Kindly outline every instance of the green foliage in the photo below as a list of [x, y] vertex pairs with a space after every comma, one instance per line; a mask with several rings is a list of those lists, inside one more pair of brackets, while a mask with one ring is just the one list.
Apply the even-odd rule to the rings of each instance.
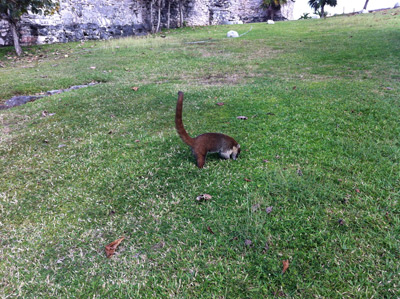
[[315, 13], [322, 18], [326, 18], [328, 14], [328, 12], [324, 10], [316, 10]]
[[287, 0], [263, 0], [261, 6], [265, 8], [273, 7], [274, 8], [278, 8], [279, 6], [287, 3]]
[[327, 5], [330, 6], [335, 7], [337, 4], [337, 0], [309, 0], [309, 2], [308, 2], [311, 8], [312, 8], [317, 12], [318, 9], [321, 8], [322, 8]]
[[303, 14], [299, 19], [299, 20], [304, 19], [310, 19], [313, 17], [309, 16], [309, 13], [303, 13]]
[[0, 0], [0, 14], [4, 16], [10, 20], [17, 21], [23, 14], [28, 12], [28, 10], [35, 14], [50, 14], [55, 11], [53, 10], [58, 8], [58, 6], [54, 0]]

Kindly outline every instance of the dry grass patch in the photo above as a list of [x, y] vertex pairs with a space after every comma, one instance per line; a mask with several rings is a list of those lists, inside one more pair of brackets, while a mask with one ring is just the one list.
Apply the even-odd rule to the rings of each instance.
[[192, 77], [193, 78], [187, 78], [187, 82], [190, 84], [196, 84], [208, 86], [214, 86], [235, 85], [246, 84], [251, 83], [251, 79], [262, 76], [262, 74], [249, 73], [245, 72], [240, 72], [238, 73], [224, 73], [204, 75], [204, 76], [200, 78], [197, 76], [196, 78]]
[[12, 134], [11, 133], [27, 123], [31, 118], [30, 116], [26, 115], [22, 115], [11, 113], [3, 113], [1, 114], [0, 115], [0, 146], [5, 144], [12, 138]]

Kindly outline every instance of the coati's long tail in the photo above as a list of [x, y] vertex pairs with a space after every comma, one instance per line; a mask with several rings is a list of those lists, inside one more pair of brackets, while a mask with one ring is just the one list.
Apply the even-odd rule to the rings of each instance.
[[178, 99], [176, 109], [176, 114], [175, 119], [176, 129], [181, 139], [188, 145], [192, 147], [193, 147], [194, 143], [194, 139], [189, 136], [185, 129], [183, 125], [182, 118], [183, 94], [184, 96], [183, 92], [179, 91], [178, 94]]

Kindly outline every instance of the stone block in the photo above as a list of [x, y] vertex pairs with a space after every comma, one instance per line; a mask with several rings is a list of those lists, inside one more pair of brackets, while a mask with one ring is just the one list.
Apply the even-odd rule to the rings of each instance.
[[123, 26], [122, 27], [122, 33], [123, 31], [122, 35], [125, 36], [123, 37], [130, 36], [134, 35], [134, 27], [131, 25], [125, 25]]
[[239, 36], [238, 32], [232, 30], [227, 32], [227, 37], [230, 38], [235, 38], [239, 37]]

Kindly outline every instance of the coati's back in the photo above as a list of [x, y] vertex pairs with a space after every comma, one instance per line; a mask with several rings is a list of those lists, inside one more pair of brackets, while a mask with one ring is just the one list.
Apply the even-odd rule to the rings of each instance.
[[234, 139], [229, 136], [219, 133], [206, 133], [200, 135], [195, 138], [194, 139], [194, 143], [197, 144], [202, 144], [205, 149], [210, 153], [220, 152], [221, 150], [225, 151], [226, 150], [232, 149], [233, 147], [238, 145], [238, 144]]

